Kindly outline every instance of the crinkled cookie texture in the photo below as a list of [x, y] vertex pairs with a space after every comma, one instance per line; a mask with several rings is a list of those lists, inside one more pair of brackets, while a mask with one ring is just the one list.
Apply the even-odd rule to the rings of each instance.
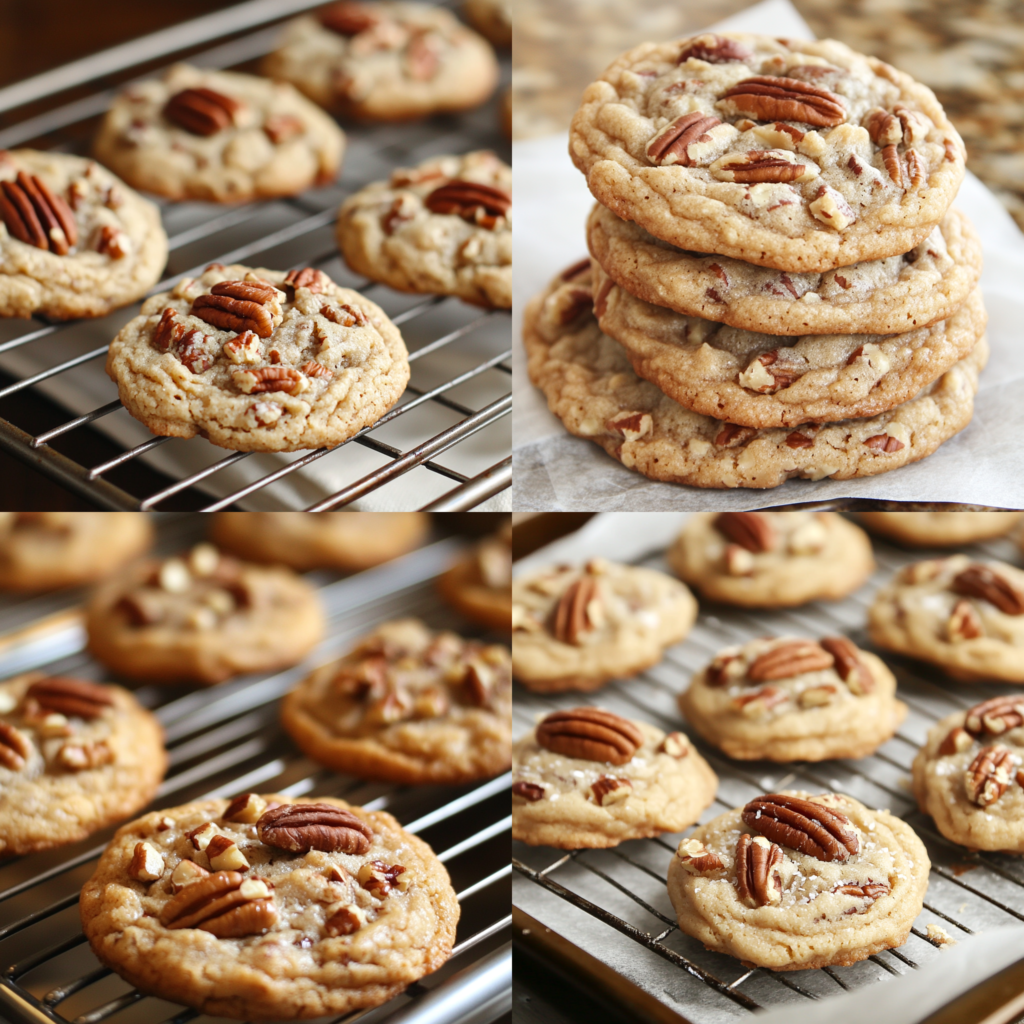
[[38, 313], [56, 319], [99, 317], [139, 299], [158, 280], [167, 260], [167, 241], [158, 208], [94, 161], [73, 155], [24, 149], [0, 152], [0, 316], [26, 318]]
[[830, 637], [817, 642], [789, 636], [756, 640], [722, 650], [705, 669], [694, 676], [688, 689], [679, 695], [678, 702], [683, 715], [705, 739], [731, 757], [744, 760], [763, 759], [781, 762], [866, 757], [894, 735], [908, 708], [895, 698], [896, 680], [878, 656], [860, 650], [844, 637]]
[[869, 612], [869, 630], [872, 641], [886, 649], [934, 663], [961, 682], [993, 682], [1024, 683], [1024, 570], [998, 561], [973, 562], [969, 555], [958, 554], [947, 558], [920, 562], [904, 567], [887, 586], [878, 591]]
[[407, 351], [400, 332], [378, 306], [355, 291], [339, 287], [322, 272], [309, 268], [286, 272], [211, 264], [198, 279], [185, 278], [171, 291], [151, 297], [111, 343], [105, 367], [128, 411], [158, 435], [182, 437], [202, 436], [218, 446], [243, 451], [292, 451], [337, 445], [378, 420], [400, 399], [410, 376]]
[[267, 56], [262, 69], [268, 76], [290, 82], [324, 108], [341, 115], [370, 121], [396, 121], [470, 109], [484, 103], [497, 85], [498, 65], [489, 43], [461, 23], [446, 8], [410, 2], [357, 3], [343, 0], [323, 8], [318, 14], [298, 18], [286, 25], [279, 49]]
[[[613, 847], [626, 840], [656, 836], [664, 832], [679, 832], [693, 824], [713, 801], [719, 783], [716, 775], [682, 732], [668, 734], [644, 722], [624, 719], [600, 710], [602, 717], [619, 720], [618, 728], [629, 732], [628, 747], [616, 763], [574, 753], [571, 747], [552, 750], [539, 741], [536, 728], [514, 745], [513, 759], [512, 837], [527, 843], [569, 849]], [[575, 710], [592, 713], [600, 709], [585, 708]]]
[[3, 512], [0, 516], [0, 589], [19, 591], [47, 590], [96, 582], [120, 568], [123, 564], [146, 551], [153, 542], [153, 529], [149, 517], [141, 513]]
[[314, 588], [287, 568], [255, 566], [223, 555], [211, 545], [201, 544], [179, 557], [142, 562], [97, 589], [85, 610], [89, 652], [111, 669], [132, 678], [165, 683], [195, 682], [211, 686], [237, 674], [287, 667], [301, 661], [322, 638], [324, 617]]
[[502, 47], [512, 47], [512, 0], [465, 0], [462, 10], [469, 23], [494, 45]]
[[748, 607], [793, 607], [815, 600], [838, 600], [856, 591], [875, 570], [870, 541], [862, 529], [835, 513], [789, 512], [725, 512], [691, 514], [666, 557], [675, 573], [708, 599]]
[[318, 668], [284, 699], [281, 721], [303, 751], [313, 759], [347, 775], [415, 784], [435, 783], [456, 784], [493, 776], [507, 769], [511, 758], [511, 668], [508, 648], [461, 638], [453, 632], [434, 632], [412, 618], [382, 624], [341, 659]]
[[119, 829], [82, 891], [80, 906], [84, 932], [97, 959], [142, 991], [213, 1015], [244, 1019], [308, 1019], [380, 1005], [449, 959], [460, 911], [446, 870], [425, 842], [403, 830], [389, 813], [368, 811], [327, 796], [297, 800], [286, 796], [247, 794], [235, 800], [207, 800], [149, 814]]
[[931, 90], [877, 59], [864, 57], [837, 41], [805, 42], [731, 33], [640, 45], [624, 53], [586, 91], [570, 132], [570, 154], [597, 200], [623, 218], [684, 249], [726, 255], [765, 267], [808, 273], [906, 253], [923, 240], [944, 216], [964, 176], [964, 145]]
[[914, 546], [956, 546], [999, 537], [1009, 532], [1024, 515], [1020, 512], [858, 512], [858, 519], [873, 533], [891, 538], [903, 544]]
[[214, 518], [210, 533], [212, 541], [240, 557], [255, 562], [286, 565], [298, 571], [329, 568], [344, 571], [360, 571], [391, 560], [417, 547], [425, 538], [429, 530], [429, 518], [423, 513], [375, 513], [344, 511], [319, 513], [278, 512], [274, 513], [218, 513]]
[[512, 605], [511, 591], [512, 571], [512, 528], [510, 522], [495, 535], [479, 542], [471, 553], [459, 558], [438, 580], [438, 589], [444, 599], [469, 618], [489, 628], [508, 633], [511, 629]]
[[559, 566], [521, 576], [512, 582], [513, 669], [516, 678], [526, 687], [537, 692], [596, 689], [615, 677], [629, 677], [661, 661], [664, 649], [684, 639], [696, 618], [697, 604], [689, 590], [676, 580], [658, 571], [593, 559], [583, 567]]
[[965, 215], [953, 208], [923, 241], [906, 253], [819, 273], [790, 273], [764, 268], [732, 258], [684, 251], [655, 237], [636, 224], [621, 219], [600, 204], [594, 204], [586, 226], [590, 254], [619, 286], [642, 300], [687, 315], [769, 335], [844, 334], [892, 334], [914, 331], [953, 315], [977, 285], [983, 263], [980, 240]]
[[525, 307], [523, 337], [530, 379], [544, 393], [549, 407], [570, 433], [594, 442], [625, 466], [652, 479], [707, 488], [773, 488], [792, 478], [847, 479], [887, 472], [927, 456], [971, 421], [979, 373], [989, 356], [986, 338], [981, 338], [967, 357], [907, 402], [874, 417], [795, 429], [743, 427], [690, 411], [636, 375], [622, 346], [601, 331], [594, 317], [589, 260], [564, 272]]
[[511, 207], [511, 168], [487, 150], [462, 155], [433, 158], [414, 168], [394, 170], [388, 182], [374, 183], [348, 197], [340, 208], [336, 229], [339, 246], [350, 269], [404, 292], [452, 295], [478, 306], [505, 308], [511, 307], [512, 255]]
[[106, 826], [122, 820], [144, 807], [154, 796], [167, 768], [162, 729], [155, 717], [138, 703], [133, 695], [120, 687], [32, 672], [0, 682], [0, 854], [21, 855], [75, 842]]
[[882, 335], [855, 334], [805, 335], [796, 339], [735, 328], [699, 318], [688, 317], [637, 298], [618, 285], [595, 263], [592, 270], [595, 293], [595, 309], [601, 329], [622, 345], [636, 373], [687, 408], [740, 426], [766, 428], [875, 416], [907, 401], [968, 355], [984, 334], [987, 318], [979, 288], [949, 319], [904, 334]]
[[[887, 811], [870, 809], [847, 795], [787, 792], [767, 795], [745, 806], [749, 809], [760, 801], [793, 798], [814, 803], [846, 820], [828, 831], [843, 831], [856, 852], [840, 847], [842, 860], [827, 860], [787, 845], [770, 828], [766, 812], [746, 822], [743, 808], [734, 809], [697, 828], [690, 838], [682, 841], [668, 869], [668, 890], [682, 931], [701, 941], [707, 949], [732, 955], [749, 967], [757, 966], [779, 971], [850, 965], [875, 953], [902, 945], [922, 907], [931, 864], [924, 846], [910, 827]], [[748, 871], [738, 871], [738, 848], [744, 835], [750, 847], [741, 861]], [[719, 864], [702, 860], [701, 848]]]
[[940, 832], [952, 841], [975, 850], [991, 850], [1024, 854], [1024, 744], [1024, 694], [993, 698], [967, 710], [952, 713], [930, 729], [927, 740], [914, 759], [912, 771], [914, 793], [921, 811], [931, 816]]
[[334, 180], [340, 167], [345, 145], [344, 135], [332, 119], [289, 84], [234, 72], [207, 70], [178, 63], [160, 78], [130, 85], [115, 99], [100, 128], [93, 147], [96, 157], [135, 187], [176, 200], [189, 199], [235, 202], [293, 194]]

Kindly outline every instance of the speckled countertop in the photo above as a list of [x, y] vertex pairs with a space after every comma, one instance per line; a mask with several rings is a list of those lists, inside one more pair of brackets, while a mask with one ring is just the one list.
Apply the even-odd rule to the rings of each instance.
[[[933, 88], [967, 144], [970, 169], [994, 190], [1024, 229], [1024, 0], [792, 0], [818, 37], [835, 37], [860, 51], [880, 57]], [[679, 37], [750, 6], [751, 0], [649, 0], [515, 0], [513, 118], [514, 138], [536, 137], [566, 129], [583, 90], [617, 54], [643, 40]]]

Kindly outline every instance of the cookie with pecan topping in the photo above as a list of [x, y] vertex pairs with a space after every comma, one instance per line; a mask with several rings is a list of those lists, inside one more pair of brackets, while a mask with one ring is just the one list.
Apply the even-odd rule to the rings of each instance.
[[698, 827], [678, 848], [668, 869], [668, 891], [682, 931], [702, 942], [707, 949], [730, 954], [748, 965], [783, 971], [848, 965], [904, 943], [923, 904], [931, 864], [924, 846], [910, 827], [888, 811], [872, 810], [850, 797], [832, 793], [817, 795], [789, 792], [763, 795]]
[[390, 814], [363, 810], [329, 797], [298, 799], [247, 793], [233, 800], [209, 800], [151, 813], [119, 829], [80, 896], [83, 929], [97, 958], [142, 991], [220, 1017], [294, 1019], [342, 1014], [379, 1005], [438, 968], [450, 957], [460, 910], [446, 870], [424, 841], [404, 831]]
[[283, 668], [301, 661], [321, 639], [324, 619], [316, 592], [308, 583], [284, 567], [261, 567], [223, 555], [210, 544], [201, 544], [180, 556], [142, 562], [97, 589], [85, 610], [89, 651], [112, 670], [133, 678], [166, 683], [194, 682], [211, 686], [237, 674]]
[[340, 208], [336, 231], [339, 247], [352, 270], [402, 291], [456, 296], [471, 304], [505, 309], [511, 307], [512, 249], [511, 214], [511, 168], [489, 151], [476, 151], [464, 155], [433, 158], [414, 168], [394, 170], [389, 181], [373, 183], [348, 197]]
[[162, 729], [157, 719], [124, 688], [68, 677], [51, 677], [39, 672], [32, 672], [0, 682], [0, 786], [4, 795], [0, 811], [0, 855], [20, 855], [76, 842], [102, 828], [130, 817], [153, 799], [167, 768]]
[[342, 658], [317, 669], [286, 697], [282, 706], [282, 724], [308, 756], [338, 771], [359, 777], [409, 783], [462, 783], [495, 775], [509, 767], [511, 743], [511, 670], [508, 648], [465, 639], [451, 632], [433, 632], [416, 619], [385, 622]]
[[294, 194], [336, 178], [344, 153], [345, 137], [333, 120], [286, 82], [276, 82], [256, 76], [176, 64], [160, 78], [131, 84], [117, 96], [101, 125], [93, 146], [96, 157], [135, 187], [177, 200], [192, 199], [232, 202]]
[[512, 527], [509, 523], [495, 535], [479, 542], [471, 553], [460, 558], [448, 571], [438, 578], [438, 588], [442, 596], [464, 614], [490, 628], [506, 632], [511, 630], [511, 607]]
[[861, 512], [856, 516], [872, 533], [891, 538], [902, 544], [915, 547], [953, 547], [999, 537], [1011, 531], [1020, 521], [1024, 513], [1018, 512]]

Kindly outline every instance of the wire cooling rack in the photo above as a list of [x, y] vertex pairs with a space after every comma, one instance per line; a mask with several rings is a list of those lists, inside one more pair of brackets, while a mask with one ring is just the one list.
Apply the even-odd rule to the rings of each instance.
[[[937, 924], [956, 940], [999, 925], [1024, 922], [1024, 858], [989, 853], [973, 854], [940, 836], [929, 817], [919, 813], [909, 788], [911, 762], [931, 726], [944, 716], [1007, 690], [994, 685], [959, 686], [919, 663], [884, 655], [898, 679], [899, 696], [910, 709], [897, 735], [867, 759], [785, 764], [731, 761], [681, 723], [675, 696], [720, 648], [765, 635], [848, 635], [859, 645], [871, 648], [865, 633], [866, 613], [876, 590], [907, 562], [936, 555], [927, 551], [913, 553], [876, 541], [877, 571], [867, 585], [842, 603], [815, 603], [795, 610], [749, 612], [703, 603], [697, 624], [684, 643], [669, 649], [662, 664], [626, 682], [614, 683], [592, 695], [541, 696], [516, 688], [513, 723], [517, 736], [532, 728], [538, 716], [584, 703], [597, 704], [625, 716], [647, 720], [661, 728], [686, 731], [721, 780], [716, 800], [700, 819], [702, 823], [759, 795], [785, 788], [844, 792], [872, 807], [886, 808], [907, 821], [926, 845], [932, 866], [924, 908], [905, 944], [852, 966], [781, 973], [743, 967], [737, 959], [711, 951], [679, 930], [666, 887], [667, 869], [682, 834], [627, 842], [611, 850], [566, 852], [513, 842], [513, 910], [518, 934], [630, 1004], [646, 1019], [707, 1024], [750, 1018], [750, 1010], [818, 999], [871, 984], [887, 976], [904, 974], [942, 954], [928, 934], [928, 924]], [[1019, 553], [1009, 541], [964, 548], [980, 556], [1019, 562]], [[661, 552], [637, 560], [637, 564], [669, 572]]]
[[[386, 809], [432, 846], [450, 873], [462, 910], [453, 957], [445, 967], [378, 1009], [333, 1019], [399, 1024], [483, 1024], [508, 1012], [511, 1001], [511, 955], [509, 937], [509, 775], [465, 787], [408, 787], [362, 782], [323, 769], [299, 754], [278, 725], [277, 700], [301, 678], [309, 665], [264, 677], [249, 676], [211, 688], [143, 687], [135, 692], [164, 725], [171, 767], [151, 809], [254, 790], [300, 796], [337, 796], [370, 809]], [[77, 894], [113, 832], [112, 827], [73, 845], [0, 865], [0, 1019], [13, 1024], [94, 1024], [114, 1018], [118, 1024], [206, 1022], [215, 1019], [141, 994], [97, 962], [80, 930]], [[466, 628], [438, 603], [432, 581], [451, 561], [460, 542], [445, 539], [384, 566], [342, 579], [324, 572], [306, 575], [319, 589], [328, 617], [327, 638], [311, 662], [335, 656], [379, 621], [415, 614], [435, 628]], [[104, 679], [103, 669], [82, 652], [84, 636], [70, 598], [45, 597], [26, 600], [0, 597], [0, 678], [31, 668], [95, 679]], [[176, 517], [162, 523], [160, 549], [174, 552], [200, 538], [201, 530], [194, 517]]]
[[[284, 269], [307, 265], [321, 268], [337, 282], [368, 294], [402, 328], [414, 374], [400, 404], [340, 447], [282, 456], [224, 451], [199, 438], [186, 440], [156, 437], [126, 413], [102, 370], [107, 344], [138, 309], [139, 303], [97, 320], [50, 324], [43, 319], [0, 321], [0, 367], [12, 380], [0, 389], [0, 447], [103, 508], [151, 510], [192, 487], [215, 498], [204, 511], [229, 507], [329, 509], [362, 499], [367, 507], [457, 511], [471, 508], [511, 485], [509, 412], [511, 408], [510, 320], [506, 312], [474, 309], [454, 299], [403, 295], [352, 274], [337, 255], [332, 228], [341, 198], [392, 171], [442, 153], [487, 148], [505, 152], [508, 146], [500, 131], [496, 99], [475, 112], [406, 125], [345, 126], [348, 143], [339, 185], [312, 190], [295, 197], [228, 207], [202, 203], [159, 203], [171, 246], [166, 276], [151, 292], [163, 291], [215, 261]], [[172, 54], [207, 68], [237, 68], [274, 48], [280, 29], [266, 24], [316, 5], [310, 0], [251, 0], [230, 9], [187, 22], [0, 90], [0, 148], [23, 146], [85, 154], [99, 116], [117, 95], [108, 78], [147, 68], [143, 77], [159, 74]], [[38, 389], [75, 415], [34, 435], [4, 417], [4, 399], [26, 389]], [[115, 441], [121, 451], [102, 463], [85, 467], [58, 450], [53, 442], [91, 424]], [[107, 479], [111, 471], [131, 465], [140, 458], [172, 478], [168, 485], [148, 494], [134, 494]], [[42, 113], [24, 116], [27, 105], [49, 100], [73, 88], [77, 97]]]

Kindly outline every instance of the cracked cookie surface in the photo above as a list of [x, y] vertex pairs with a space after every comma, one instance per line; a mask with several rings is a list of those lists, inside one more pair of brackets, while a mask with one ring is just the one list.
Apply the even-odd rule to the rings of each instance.
[[459, 558], [452, 567], [438, 578], [438, 588], [443, 598], [468, 617], [492, 629], [508, 633], [511, 629], [512, 602], [511, 598], [512, 528], [510, 522], [496, 534], [479, 542], [471, 553]]

